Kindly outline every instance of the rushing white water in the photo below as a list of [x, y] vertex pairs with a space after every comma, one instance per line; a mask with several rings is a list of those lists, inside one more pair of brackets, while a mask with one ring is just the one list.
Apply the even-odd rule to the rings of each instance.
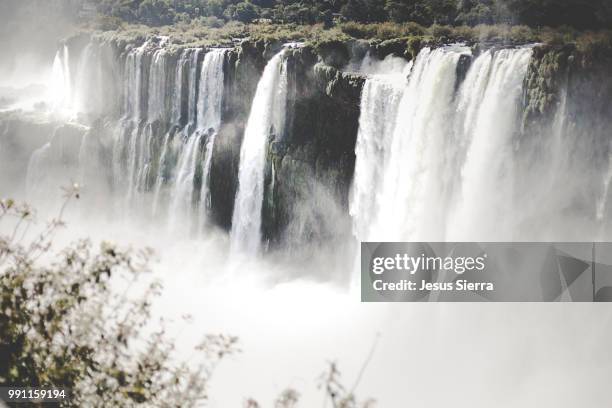
[[[465, 111], [474, 113], [465, 121], [463, 131], [467, 133], [460, 136], [461, 140], [467, 141], [467, 150], [461, 172], [461, 188], [455, 200], [457, 204], [449, 222], [448, 240], [476, 240], [513, 239], [514, 223], [512, 219], [515, 208], [513, 200], [513, 137], [517, 131], [518, 103], [522, 90], [522, 86], [531, 54], [531, 48], [512, 50], [500, 50], [492, 57], [486, 53], [479, 58], [486, 60], [482, 69], [487, 71], [487, 75], [481, 74], [480, 70], [474, 70], [470, 72], [461, 93], [477, 93], [476, 97], [471, 98]], [[472, 83], [471, 75], [479, 76]]]
[[228, 49], [215, 49], [206, 53], [202, 65], [197, 105], [197, 123], [199, 129], [207, 130], [211, 127], [217, 132], [221, 124], [221, 114], [224, 86], [224, 75], [223, 68], [224, 56]]
[[456, 66], [461, 55], [468, 52], [462, 49], [440, 49], [432, 50], [425, 48], [417, 57], [399, 105], [399, 112], [390, 141], [385, 142], [386, 148], [382, 182], [375, 186], [360, 186], [361, 180], [354, 181], [360, 190], [371, 189], [378, 195], [379, 211], [368, 216], [371, 221], [368, 239], [396, 240], [413, 239], [417, 235], [424, 239], [438, 237], [444, 223], [444, 207], [447, 172], [446, 163], [447, 136], [452, 129], [448, 119], [452, 114], [453, 91], [456, 78]]
[[93, 42], [90, 42], [83, 51], [83, 54], [78, 63], [76, 75], [76, 85], [74, 89], [72, 98], [73, 102], [72, 108], [77, 112], [87, 113], [98, 112], [100, 106], [100, 102], [101, 89], [97, 89], [100, 82], [98, 78], [100, 74], [101, 65], [97, 53], [97, 48]]
[[189, 69], [188, 78], [189, 82], [188, 93], [188, 118], [189, 126], [192, 127], [196, 125], [197, 117], [198, 89], [198, 84], [200, 77], [200, 72], [198, 71], [199, 59], [203, 49], [197, 48], [191, 54], [191, 59], [189, 62]]
[[173, 92], [171, 122], [175, 125], [180, 125], [183, 118], [183, 100], [186, 96], [188, 91], [185, 79], [185, 74], [191, 60], [190, 55], [193, 50], [187, 49], [182, 51], [176, 66], [175, 75], [175, 80]]
[[200, 214], [203, 229], [207, 219], [207, 215], [211, 207], [211, 201], [210, 178], [212, 163], [212, 159], [215, 141], [217, 134], [216, 132], [209, 135], [205, 147], [204, 157], [205, 157], [202, 170], [202, 179], [199, 202], [200, 206]]
[[49, 79], [47, 100], [51, 107], [51, 110], [56, 114], [67, 115], [71, 113], [72, 105], [72, 81], [70, 69], [70, 64], [69, 60], [70, 56], [67, 45], [63, 45], [56, 53], [52, 67], [51, 75]]
[[126, 59], [124, 84], [125, 104], [124, 111], [126, 116], [136, 121], [140, 120], [143, 115], [143, 105], [147, 106], [143, 99], [144, 95], [144, 82], [143, 74], [144, 69], [143, 58], [148, 45], [146, 41], [143, 45], [130, 52]]
[[[190, 119], [187, 131], [194, 130], [192, 134], [186, 133], [186, 138], [178, 157], [178, 161], [170, 208], [170, 223], [172, 228], [176, 228], [178, 224], [190, 225], [189, 218], [197, 220], [205, 216], [209, 194], [209, 189], [208, 185], [215, 137], [221, 125], [221, 111], [223, 98], [224, 80], [223, 65], [226, 49], [217, 49], [207, 52], [203, 60], [198, 80], [194, 70], [198, 64], [198, 51], [193, 52], [190, 62], [190, 77], [189, 109], [190, 115], [195, 106], [196, 116]], [[196, 192], [196, 178], [199, 173], [201, 180], [200, 188]], [[162, 155], [163, 160], [167, 154], [167, 142], [165, 140]], [[203, 225], [204, 221], [197, 222]]]
[[208, 52], [205, 57], [202, 68], [198, 105], [198, 128], [207, 134], [207, 138], [204, 150], [204, 161], [202, 168], [201, 185], [199, 199], [199, 214], [201, 218], [202, 229], [207, 220], [207, 213], [210, 208], [211, 199], [210, 194], [210, 175], [212, 164], [212, 158], [215, 140], [221, 125], [223, 96], [224, 88], [224, 74], [223, 67], [224, 59], [227, 49], [216, 49]]
[[285, 49], [277, 54], [267, 63], [262, 76], [258, 84], [246, 127], [240, 155], [239, 182], [234, 209], [230, 238], [233, 251], [254, 255], [258, 253], [261, 243], [261, 216], [264, 188], [264, 174], [266, 149], [270, 131], [280, 136], [284, 130], [285, 108], [287, 93], [287, 63], [285, 57]]
[[370, 215], [379, 213], [383, 198], [378, 191], [372, 190], [372, 186], [382, 185], [385, 174], [385, 165], [389, 157], [391, 146], [399, 105], [405, 86], [405, 79], [400, 75], [374, 75], [366, 80], [361, 97], [359, 128], [355, 151], [358, 159], [355, 165], [354, 183], [351, 190], [350, 213], [354, 223], [353, 228], [356, 236], [365, 238], [370, 236]]
[[148, 100], [148, 115], [147, 113], [148, 122], [151, 123], [157, 120], [164, 120], [166, 117], [166, 99], [167, 80], [166, 76], [167, 66], [167, 53], [165, 49], [159, 49], [154, 52], [151, 63], [149, 77]]
[[172, 202], [170, 208], [170, 215], [169, 219], [171, 228], [177, 228], [180, 220], [184, 220], [185, 215], [190, 216], [192, 212], [194, 197], [194, 179], [198, 166], [199, 151], [202, 137], [200, 134], [193, 134], [187, 141], [182, 149], [179, 159], [177, 170], [177, 174], [173, 189]]
[[356, 236], [363, 240], [484, 240], [500, 237], [502, 221], [508, 220], [507, 227], [511, 227], [510, 216], [512, 209], [512, 141], [518, 121], [517, 107], [531, 53], [531, 49], [510, 49], [484, 53], [475, 60], [457, 94], [455, 90], [457, 66], [460, 56], [470, 52], [458, 46], [433, 50], [425, 49], [418, 55], [397, 108], [398, 93], [375, 79], [367, 81], [363, 94], [359, 136], [356, 148], [357, 160], [351, 202], [351, 211]]

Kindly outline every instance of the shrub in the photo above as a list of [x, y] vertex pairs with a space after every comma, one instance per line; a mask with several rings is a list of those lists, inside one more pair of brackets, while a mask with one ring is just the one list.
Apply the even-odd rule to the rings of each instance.
[[508, 37], [509, 27], [504, 25], [482, 25], [482, 24], [475, 27], [475, 31], [478, 39], [481, 41], [500, 41]]
[[584, 33], [577, 38], [576, 45], [579, 51], [589, 57], [603, 57], [612, 58], [612, 31], [606, 30], [607, 31], [595, 32], [588, 32]]
[[426, 32], [426, 28], [421, 25], [415, 22], [408, 22], [404, 24], [403, 25], [403, 26], [405, 34], [410, 35], [424, 35]]
[[171, 342], [160, 325], [157, 330], [150, 326], [152, 300], [162, 289], [157, 282], [150, 283], [138, 299], [119, 294], [113, 285], [122, 284], [129, 287], [147, 271], [151, 250], [135, 251], [121, 249], [109, 243], [102, 243], [98, 249], [85, 239], [58, 251], [52, 243], [56, 230], [63, 225], [61, 218], [53, 221], [33, 238], [23, 238], [33, 222], [32, 210], [11, 200], [0, 200], [0, 223], [11, 232], [0, 237], [0, 386], [61, 388], [69, 390], [70, 396], [66, 406], [161, 407], [196, 406], [207, 398], [206, 386], [217, 363], [235, 350], [236, 339], [228, 336], [207, 336], [196, 349], [196, 359], [189, 364], [176, 361]]
[[377, 39], [386, 40], [395, 38], [399, 38], [407, 35], [406, 26], [394, 23], [386, 22], [384, 23], [380, 23], [376, 25], [376, 35]]
[[436, 40], [444, 39], [448, 39], [451, 35], [453, 32], [452, 28], [448, 26], [434, 24], [429, 28], [429, 32], [432, 37]]
[[341, 31], [355, 38], [362, 39], [367, 39], [372, 38], [376, 36], [377, 29], [375, 25], [369, 24], [364, 24], [356, 22], [347, 22], [341, 24], [340, 27]]
[[92, 27], [94, 30], [107, 31], [120, 30], [123, 26], [123, 22], [120, 18], [109, 16], [98, 16], [92, 23]]
[[514, 42], [519, 43], [523, 43], [536, 42], [538, 39], [538, 37], [534, 31], [530, 28], [526, 26], [522, 25], [512, 26], [510, 30], [510, 37]]
[[215, 16], [207, 16], [209, 17], [204, 17], [200, 20], [202, 24], [208, 27], [213, 28], [220, 28], [224, 26], [225, 25], [225, 21]]
[[453, 29], [453, 37], [458, 41], [467, 41], [469, 42], [477, 40], [477, 36], [474, 28], [469, 26], [463, 25]]

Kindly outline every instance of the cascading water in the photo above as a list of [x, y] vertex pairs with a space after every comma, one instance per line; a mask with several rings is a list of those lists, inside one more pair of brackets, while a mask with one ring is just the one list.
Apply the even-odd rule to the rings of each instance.
[[[568, 91], [563, 92], [550, 130], [538, 137], [519, 140], [519, 110], [525, 73], [532, 55], [531, 48], [486, 50], [473, 61], [461, 84], [457, 75], [460, 59], [471, 54], [469, 49], [455, 46], [423, 50], [405, 71], [406, 62], [388, 57], [382, 62], [369, 55], [355, 69], [369, 76], [362, 90], [361, 115], [355, 152], [357, 157], [349, 205], [356, 237], [366, 240], [445, 240], [536, 237], [534, 227], [553, 223], [542, 207], [575, 214], [577, 224], [586, 207], [593, 206], [592, 223], [603, 222], [608, 207], [610, 159], [597, 159], [597, 168], [588, 165], [597, 154], [596, 143], [580, 144], [574, 135], [576, 126], [568, 115]], [[88, 133], [81, 150], [92, 156], [97, 150], [102, 164], [112, 156], [112, 192], [124, 198], [127, 208], [143, 208], [179, 227], [201, 230], [210, 210], [210, 174], [217, 133], [221, 123], [221, 109], [224, 90], [223, 66], [226, 50], [184, 49], [175, 57], [162, 39], [154, 38], [123, 53], [97, 38], [78, 53], [62, 45], [54, 60], [52, 99], [54, 109], [70, 109], [90, 114], [121, 114], [111, 145], [95, 132]], [[281, 51], [268, 64], [258, 85], [241, 148], [237, 191], [232, 222], [231, 247], [247, 253], [257, 253], [260, 248], [266, 148], [271, 133], [283, 135], [287, 94], [287, 59]], [[106, 55], [122, 56], [123, 69], [115, 70], [123, 85], [121, 112], [97, 109], [104, 104], [92, 94], [103, 88]], [[528, 172], [540, 174], [541, 181], [525, 181]], [[40, 173], [33, 164], [30, 185]], [[271, 167], [272, 182], [277, 182], [277, 168]], [[89, 162], [83, 153], [83, 167]], [[563, 170], [569, 161], [572, 170]], [[90, 179], [97, 171], [88, 170]], [[70, 76], [71, 65], [77, 75]], [[564, 230], [572, 230], [569, 221]]]
[[[469, 55], [469, 50], [459, 47], [423, 49], [416, 59], [405, 89], [393, 91], [375, 78], [366, 83], [363, 93], [360, 129], [356, 150], [357, 160], [351, 202], [355, 234], [361, 240], [485, 240], [498, 235], [502, 212], [509, 212], [513, 197], [505, 191], [512, 188], [511, 167], [512, 140], [518, 121], [517, 109], [523, 81], [531, 53], [530, 48], [488, 51], [479, 56], [469, 70], [466, 78], [456, 95], [457, 65], [462, 55]], [[397, 108], [398, 92], [402, 95]]]
[[147, 96], [148, 86], [148, 68], [145, 57], [151, 42], [147, 41], [137, 48], [130, 51], [126, 57], [125, 62], [123, 83], [124, 115], [120, 121], [115, 132], [113, 150], [113, 176], [114, 184], [126, 193], [121, 211], [125, 211], [135, 205], [134, 200], [138, 198], [138, 192], [143, 190], [142, 181], [145, 173], [143, 167], [148, 161], [146, 144], [141, 131], [142, 120], [146, 118], [148, 106]]
[[58, 113], [62, 111], [70, 108], [70, 100], [71, 92], [70, 75], [68, 61], [68, 48], [64, 45], [61, 49], [57, 51], [53, 64], [50, 82], [48, 99], [54, 112]]
[[[84, 48], [83, 55], [79, 60], [76, 76], [76, 86], [73, 93], [73, 108], [76, 112], [85, 113], [92, 113], [99, 112], [101, 105], [100, 98], [102, 94], [102, 90], [97, 87], [101, 84], [100, 75], [101, 77], [101, 63], [97, 52], [98, 48], [92, 41]], [[95, 87], [95, 89], [90, 88]]]
[[187, 74], [190, 65], [193, 49], [186, 49], [181, 52], [176, 68], [174, 89], [172, 103], [172, 114], [171, 121], [173, 125], [181, 126], [186, 118], [183, 117], [183, 101], [187, 99], [188, 89], [189, 84], [187, 82], [189, 78]]
[[224, 75], [223, 70], [224, 56], [228, 49], [214, 49], [206, 53], [202, 66], [197, 104], [197, 121], [198, 129], [205, 130], [212, 128], [217, 132], [221, 124], [221, 112], [224, 87]]
[[192, 212], [194, 196], [194, 179], [199, 163], [199, 156], [202, 134], [193, 134], [187, 140], [181, 151], [177, 168], [177, 174], [173, 190], [169, 216], [171, 228], [176, 229], [181, 221], [185, 216], [189, 216]]
[[[471, 114], [464, 122], [463, 133], [459, 138], [467, 149], [461, 171], [461, 187], [454, 201], [457, 206], [452, 213], [448, 227], [448, 240], [476, 240], [513, 239], [514, 224], [511, 218], [515, 208], [513, 200], [513, 138], [518, 128], [518, 109], [523, 83], [531, 55], [530, 48], [497, 51], [492, 57], [488, 51], [478, 58], [484, 60], [482, 67], [477, 59], [475, 68], [481, 69], [469, 72], [465, 86], [460, 90], [461, 94], [477, 92], [475, 96], [460, 96], [461, 100], [470, 100], [464, 110]], [[476, 75], [477, 79], [471, 80], [471, 75]]]
[[166, 106], [167, 96], [166, 98], [167, 81], [166, 77], [167, 65], [167, 51], [163, 48], [155, 51], [152, 58], [149, 79], [148, 99], [149, 97], [147, 118], [149, 123], [152, 123], [157, 120], [165, 121], [166, 117], [165, 116], [167, 111]]
[[380, 210], [382, 199], [377, 192], [372, 190], [372, 186], [380, 185], [383, 181], [384, 175], [384, 166], [388, 159], [400, 101], [405, 87], [405, 80], [402, 75], [373, 75], [366, 80], [361, 97], [359, 128], [355, 151], [357, 159], [355, 166], [354, 181], [351, 192], [350, 213], [354, 222], [353, 229], [356, 236], [365, 239], [370, 236], [370, 226], [369, 222], [371, 214], [377, 214]]
[[[447, 117], [452, 114], [453, 91], [456, 79], [456, 69], [460, 56], [469, 52], [462, 48], [443, 48], [431, 50], [427, 48], [420, 52], [415, 62], [399, 105], [399, 113], [390, 140], [385, 142], [387, 159], [383, 169], [382, 183], [377, 185], [361, 186], [362, 180], [356, 180], [355, 184], [359, 190], [369, 189], [378, 197], [379, 211], [369, 215], [369, 239], [396, 240], [411, 239], [419, 235], [423, 239], [438, 237], [443, 226], [445, 194], [445, 180], [448, 176], [446, 166], [447, 135], [452, 131]], [[373, 159], [358, 157], [357, 161]]]
[[227, 49], [215, 49], [207, 53], [204, 60], [202, 70], [200, 92], [198, 103], [198, 127], [208, 135], [204, 152], [204, 161], [202, 169], [202, 177], [199, 202], [200, 208], [199, 212], [202, 219], [202, 223], [205, 223], [210, 205], [210, 175], [212, 163], [212, 158], [215, 140], [221, 125], [223, 93], [224, 89], [224, 74], [223, 67], [225, 56]]
[[198, 90], [198, 84], [200, 77], [200, 73], [198, 70], [199, 59], [203, 49], [195, 49], [191, 55], [191, 59], [189, 63], [189, 71], [188, 104], [188, 117], [189, 127], [196, 126], [197, 118]]
[[261, 232], [262, 208], [264, 189], [264, 174], [266, 149], [270, 131], [281, 136], [284, 130], [285, 110], [287, 95], [287, 63], [284, 49], [269, 61], [258, 84], [246, 127], [241, 149], [237, 191], [232, 220], [232, 227], [230, 235], [231, 244], [233, 252], [244, 253], [254, 255], [258, 253], [261, 243]]
[[164, 189], [165, 185], [169, 183], [172, 179], [175, 165], [173, 143], [173, 134], [174, 130], [179, 128], [184, 124], [183, 107], [183, 102], [186, 98], [188, 90], [187, 76], [185, 74], [189, 69], [189, 65], [191, 60], [190, 56], [193, 50], [187, 49], [182, 51], [177, 62], [174, 75], [174, 82], [171, 96], [170, 121], [171, 128], [164, 137], [160, 155], [154, 190], [152, 209], [153, 216], [157, 216], [162, 210], [160, 209], [169, 196]]
[[[182, 223], [179, 219], [193, 215], [193, 210], [197, 210], [195, 218], [200, 218], [206, 209], [206, 202], [208, 198], [208, 186], [212, 152], [215, 137], [221, 125], [221, 110], [223, 97], [224, 81], [223, 65], [226, 49], [216, 49], [207, 52], [202, 63], [201, 72], [196, 75], [195, 70], [198, 60], [199, 52], [195, 51], [191, 61], [190, 74], [189, 112], [195, 112], [196, 116], [189, 120], [188, 128], [195, 128], [194, 132], [188, 135], [179, 155], [176, 179], [172, 194], [172, 202], [170, 206], [170, 224]], [[200, 189], [196, 191], [196, 180], [200, 174]], [[199, 77], [196, 87], [194, 82]]]
[[[174, 105], [174, 114], [179, 123], [183, 116], [183, 99], [186, 92], [187, 104], [187, 124], [178, 135], [177, 146], [178, 151], [176, 168], [171, 170], [175, 175], [170, 187], [169, 224], [171, 229], [175, 230], [184, 229], [183, 222], [192, 212], [195, 174], [197, 170], [201, 137], [200, 133], [196, 131], [198, 94], [198, 83], [200, 75], [197, 70], [199, 59], [202, 49], [192, 49], [184, 51], [177, 67], [177, 90]], [[171, 146], [167, 145], [167, 140], [164, 147], [164, 160], [167, 158], [168, 150]]]

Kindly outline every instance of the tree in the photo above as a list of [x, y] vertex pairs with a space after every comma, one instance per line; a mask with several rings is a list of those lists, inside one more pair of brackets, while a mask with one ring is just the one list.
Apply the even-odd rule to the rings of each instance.
[[210, 0], [206, 3], [205, 12], [207, 15], [214, 16], [219, 18], [223, 17], [225, 9], [226, 6], [224, 1], [222, 0]]
[[175, 15], [174, 11], [171, 7], [169, 0], [143, 0], [138, 7], [138, 17], [153, 26], [172, 24], [174, 20]]
[[385, 9], [385, 3], [381, 0], [348, 0], [348, 2], [342, 7], [341, 12], [344, 17], [350, 20], [364, 22], [371, 22], [384, 21], [387, 16]]
[[491, 24], [495, 22], [496, 18], [495, 19], [494, 7], [492, 1], [481, 1], [465, 0], [460, 2], [457, 9], [457, 15], [455, 18], [455, 22], [459, 24], [464, 24], [472, 26], [480, 24]]
[[430, 13], [423, 0], [386, 0], [385, 9], [388, 14], [390, 19], [396, 22], [403, 22], [412, 21], [422, 25], [430, 26], [433, 22], [433, 19], [431, 18]]
[[257, 8], [250, 2], [241, 2], [236, 5], [233, 12], [232, 17], [234, 19], [240, 21], [244, 23], [249, 23], [256, 19], [259, 16]]
[[[163, 326], [151, 327], [151, 302], [161, 289], [157, 282], [150, 282], [141, 298], [134, 299], [117, 293], [110, 283], [125, 281], [126, 287], [140, 279], [146, 270], [151, 252], [123, 250], [109, 243], [104, 243], [97, 249], [87, 239], [59, 250], [52, 245], [55, 233], [63, 224], [60, 218], [51, 222], [39, 233], [28, 239], [27, 231], [33, 224], [32, 210], [11, 200], [0, 200], [0, 223], [9, 233], [0, 236], [0, 386], [59, 388], [70, 390], [70, 397], [64, 406], [163, 407], [195, 406], [207, 398], [206, 385], [217, 363], [227, 355], [235, 352], [236, 338], [226, 336], [207, 336], [196, 349], [197, 365], [182, 363], [173, 356], [173, 345], [165, 333]], [[70, 196], [79, 196], [71, 191]]]

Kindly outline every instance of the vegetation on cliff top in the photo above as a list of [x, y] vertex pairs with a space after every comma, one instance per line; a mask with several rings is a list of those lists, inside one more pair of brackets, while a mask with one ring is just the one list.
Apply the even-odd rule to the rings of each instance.
[[378, 47], [409, 56], [425, 44], [494, 42], [504, 44], [521, 44], [538, 42], [556, 45], [574, 44], [579, 51], [592, 55], [612, 55], [612, 32], [603, 28], [612, 26], [612, 6], [605, 1], [568, 0], [554, 6], [544, 0], [286, 0], [104, 0], [96, 4], [100, 16], [89, 26], [104, 31], [113, 31], [113, 36], [129, 40], [151, 34], [171, 35], [174, 44], [189, 46], [229, 46], [238, 38], [269, 41], [303, 41], [317, 46], [357, 39], [366, 40]]
[[566, 26], [554, 29], [548, 27], [534, 28], [522, 25], [505, 25], [449, 26], [436, 24], [426, 27], [413, 22], [403, 23], [386, 22], [374, 23], [343, 22], [328, 29], [324, 24], [303, 25], [297, 24], [274, 24], [266, 22], [256, 22], [248, 24], [232, 21], [220, 26], [210, 22], [209, 18], [201, 18], [196, 20], [158, 27], [153, 27], [137, 24], [122, 24], [116, 27], [101, 27], [99, 21], [88, 27], [100, 30], [113, 29], [102, 34], [103, 36], [124, 41], [142, 41], [150, 35], [171, 36], [172, 44], [179, 47], [212, 46], [233, 46], [237, 39], [247, 38], [253, 41], [276, 42], [304, 42], [317, 48], [344, 43], [353, 40], [363, 40], [383, 51], [383, 54], [393, 53], [410, 57], [423, 46], [459, 42], [470, 44], [489, 43], [516, 45], [531, 43], [542, 43], [558, 46], [570, 45], [586, 55], [595, 56], [612, 56], [612, 31], [603, 30], [595, 31], [582, 31]]
[[330, 24], [336, 19], [366, 23], [391, 21], [399, 23], [412, 21], [428, 27], [433, 24], [456, 25], [503, 24], [524, 24], [532, 27], [547, 26], [555, 27], [566, 25], [581, 29], [603, 28], [612, 26], [612, 4], [606, 0], [568, 0], [560, 1], [538, 0], [317, 0], [103, 0], [97, 3], [98, 10], [103, 14], [117, 17], [129, 22], [138, 22], [150, 25], [166, 25], [201, 17], [214, 17], [225, 21], [234, 20], [248, 23], [258, 19], [267, 19], [275, 23], [313, 24], [317, 23]]

